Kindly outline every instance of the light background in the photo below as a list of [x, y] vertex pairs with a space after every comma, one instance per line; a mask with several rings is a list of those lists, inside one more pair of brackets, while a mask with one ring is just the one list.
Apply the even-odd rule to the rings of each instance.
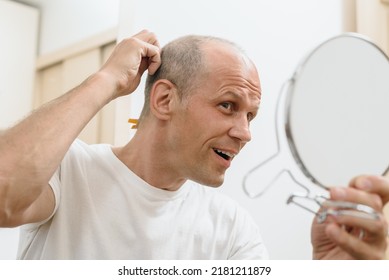
[[[201, 0], [191, 1], [169, 0], [162, 1], [144, 0], [124, 0], [120, 1], [102, 0], [91, 1], [85, 0], [55, 1], [33, 0], [29, 2], [42, 3], [40, 26], [39, 54], [49, 53], [89, 36], [119, 24], [119, 39], [147, 28], [156, 33], [162, 45], [179, 36], [191, 33], [206, 34], [224, 37], [237, 43], [244, 49], [256, 64], [261, 76], [263, 95], [259, 117], [252, 124], [253, 140], [234, 161], [232, 168], [228, 171], [225, 183], [220, 190], [235, 199], [250, 212], [260, 227], [264, 241], [268, 248], [272, 259], [311, 259], [310, 232], [310, 224], [313, 217], [296, 207], [286, 206], [285, 202], [288, 195], [292, 192], [300, 189], [287, 178], [282, 178], [262, 197], [254, 200], [249, 198], [243, 193], [241, 185], [244, 174], [255, 165], [272, 155], [276, 150], [274, 119], [276, 100], [282, 85], [292, 74], [295, 68], [304, 55], [315, 46], [328, 38], [339, 34], [342, 30], [342, 1], [336, 0], [271, 0]], [[0, 234], [0, 258], [13, 258], [16, 252], [17, 234], [15, 230], [1, 229]], [[133, 96], [130, 105], [123, 101], [120, 113], [124, 119], [129, 114], [134, 117], [138, 116], [141, 109], [142, 95], [138, 90]], [[119, 130], [117, 137], [119, 142], [126, 140], [127, 135], [120, 134]]]

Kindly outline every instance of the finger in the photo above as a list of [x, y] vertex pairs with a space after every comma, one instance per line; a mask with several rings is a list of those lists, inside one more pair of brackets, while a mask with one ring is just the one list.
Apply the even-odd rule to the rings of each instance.
[[342, 249], [348, 253], [352, 256], [357, 259], [383, 259], [385, 256], [385, 250], [380, 250], [376, 247], [364, 242], [357, 237], [350, 234], [344, 229], [336, 224], [332, 223], [327, 225], [326, 229], [326, 233], [329, 238]]
[[133, 36], [134, 37], [148, 43], [153, 45], [159, 48], [160, 48], [159, 42], [155, 34], [147, 30], [143, 30]]
[[332, 200], [343, 201], [347, 201], [360, 204], [366, 205], [380, 212], [382, 211], [382, 201], [379, 195], [374, 193], [371, 193], [354, 188], [335, 187], [337, 188], [331, 188], [330, 191], [330, 196]]
[[367, 175], [363, 175], [354, 178], [351, 180], [349, 186], [353, 188], [363, 190], [371, 193], [375, 193], [379, 195], [381, 197], [383, 204], [386, 204], [389, 200], [389, 178], [387, 177], [381, 176]]
[[[155, 34], [146, 30], [142, 30], [136, 34], [131, 37], [132, 40], [127, 40], [130, 42], [136, 42], [137, 45], [141, 47], [141, 58], [139, 68], [139, 73], [142, 74], [145, 69], [148, 69], [150, 75], [153, 75], [159, 67], [161, 63], [160, 51], [159, 43]], [[145, 61], [147, 61], [148, 66], [146, 68], [142, 67], [145, 65]]]
[[142, 57], [147, 57], [148, 59], [148, 71], [150, 75], [153, 75], [157, 70], [160, 66], [161, 64], [160, 49], [152, 44], [144, 43], [142, 47], [142, 54], [141, 52]]
[[336, 223], [340, 225], [347, 226], [348, 228], [361, 229], [365, 232], [367, 237], [374, 239], [378, 239], [385, 240], [387, 236], [388, 232], [388, 226], [387, 222], [382, 214], [378, 214], [378, 219], [372, 219], [362, 218], [354, 216], [348, 215], [346, 212], [345, 215], [340, 214], [335, 216], [334, 214], [333, 219]]

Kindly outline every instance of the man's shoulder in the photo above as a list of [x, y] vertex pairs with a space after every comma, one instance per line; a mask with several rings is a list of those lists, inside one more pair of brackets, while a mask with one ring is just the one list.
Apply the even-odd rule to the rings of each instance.
[[109, 154], [111, 150], [111, 146], [108, 144], [89, 144], [79, 139], [76, 139], [70, 146], [65, 156], [65, 158], [71, 158], [69, 159], [80, 158], [87, 158], [96, 155], [105, 155]]
[[80, 151], [97, 151], [104, 150], [111, 145], [102, 143], [94, 144], [89, 144], [78, 138], [74, 140], [69, 149], [69, 150]]

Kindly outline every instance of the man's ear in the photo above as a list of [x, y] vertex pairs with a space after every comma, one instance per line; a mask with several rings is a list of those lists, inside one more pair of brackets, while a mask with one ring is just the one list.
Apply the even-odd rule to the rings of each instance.
[[170, 118], [173, 104], [177, 97], [177, 89], [175, 85], [167, 79], [162, 79], [155, 82], [150, 93], [150, 110], [153, 115], [159, 119], [163, 120], [167, 120]]

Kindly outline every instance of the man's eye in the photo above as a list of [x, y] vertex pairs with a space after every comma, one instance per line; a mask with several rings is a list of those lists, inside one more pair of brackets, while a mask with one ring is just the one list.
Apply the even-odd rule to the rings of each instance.
[[232, 103], [228, 102], [224, 102], [219, 105], [221, 106], [225, 109], [230, 110], [232, 109]]

